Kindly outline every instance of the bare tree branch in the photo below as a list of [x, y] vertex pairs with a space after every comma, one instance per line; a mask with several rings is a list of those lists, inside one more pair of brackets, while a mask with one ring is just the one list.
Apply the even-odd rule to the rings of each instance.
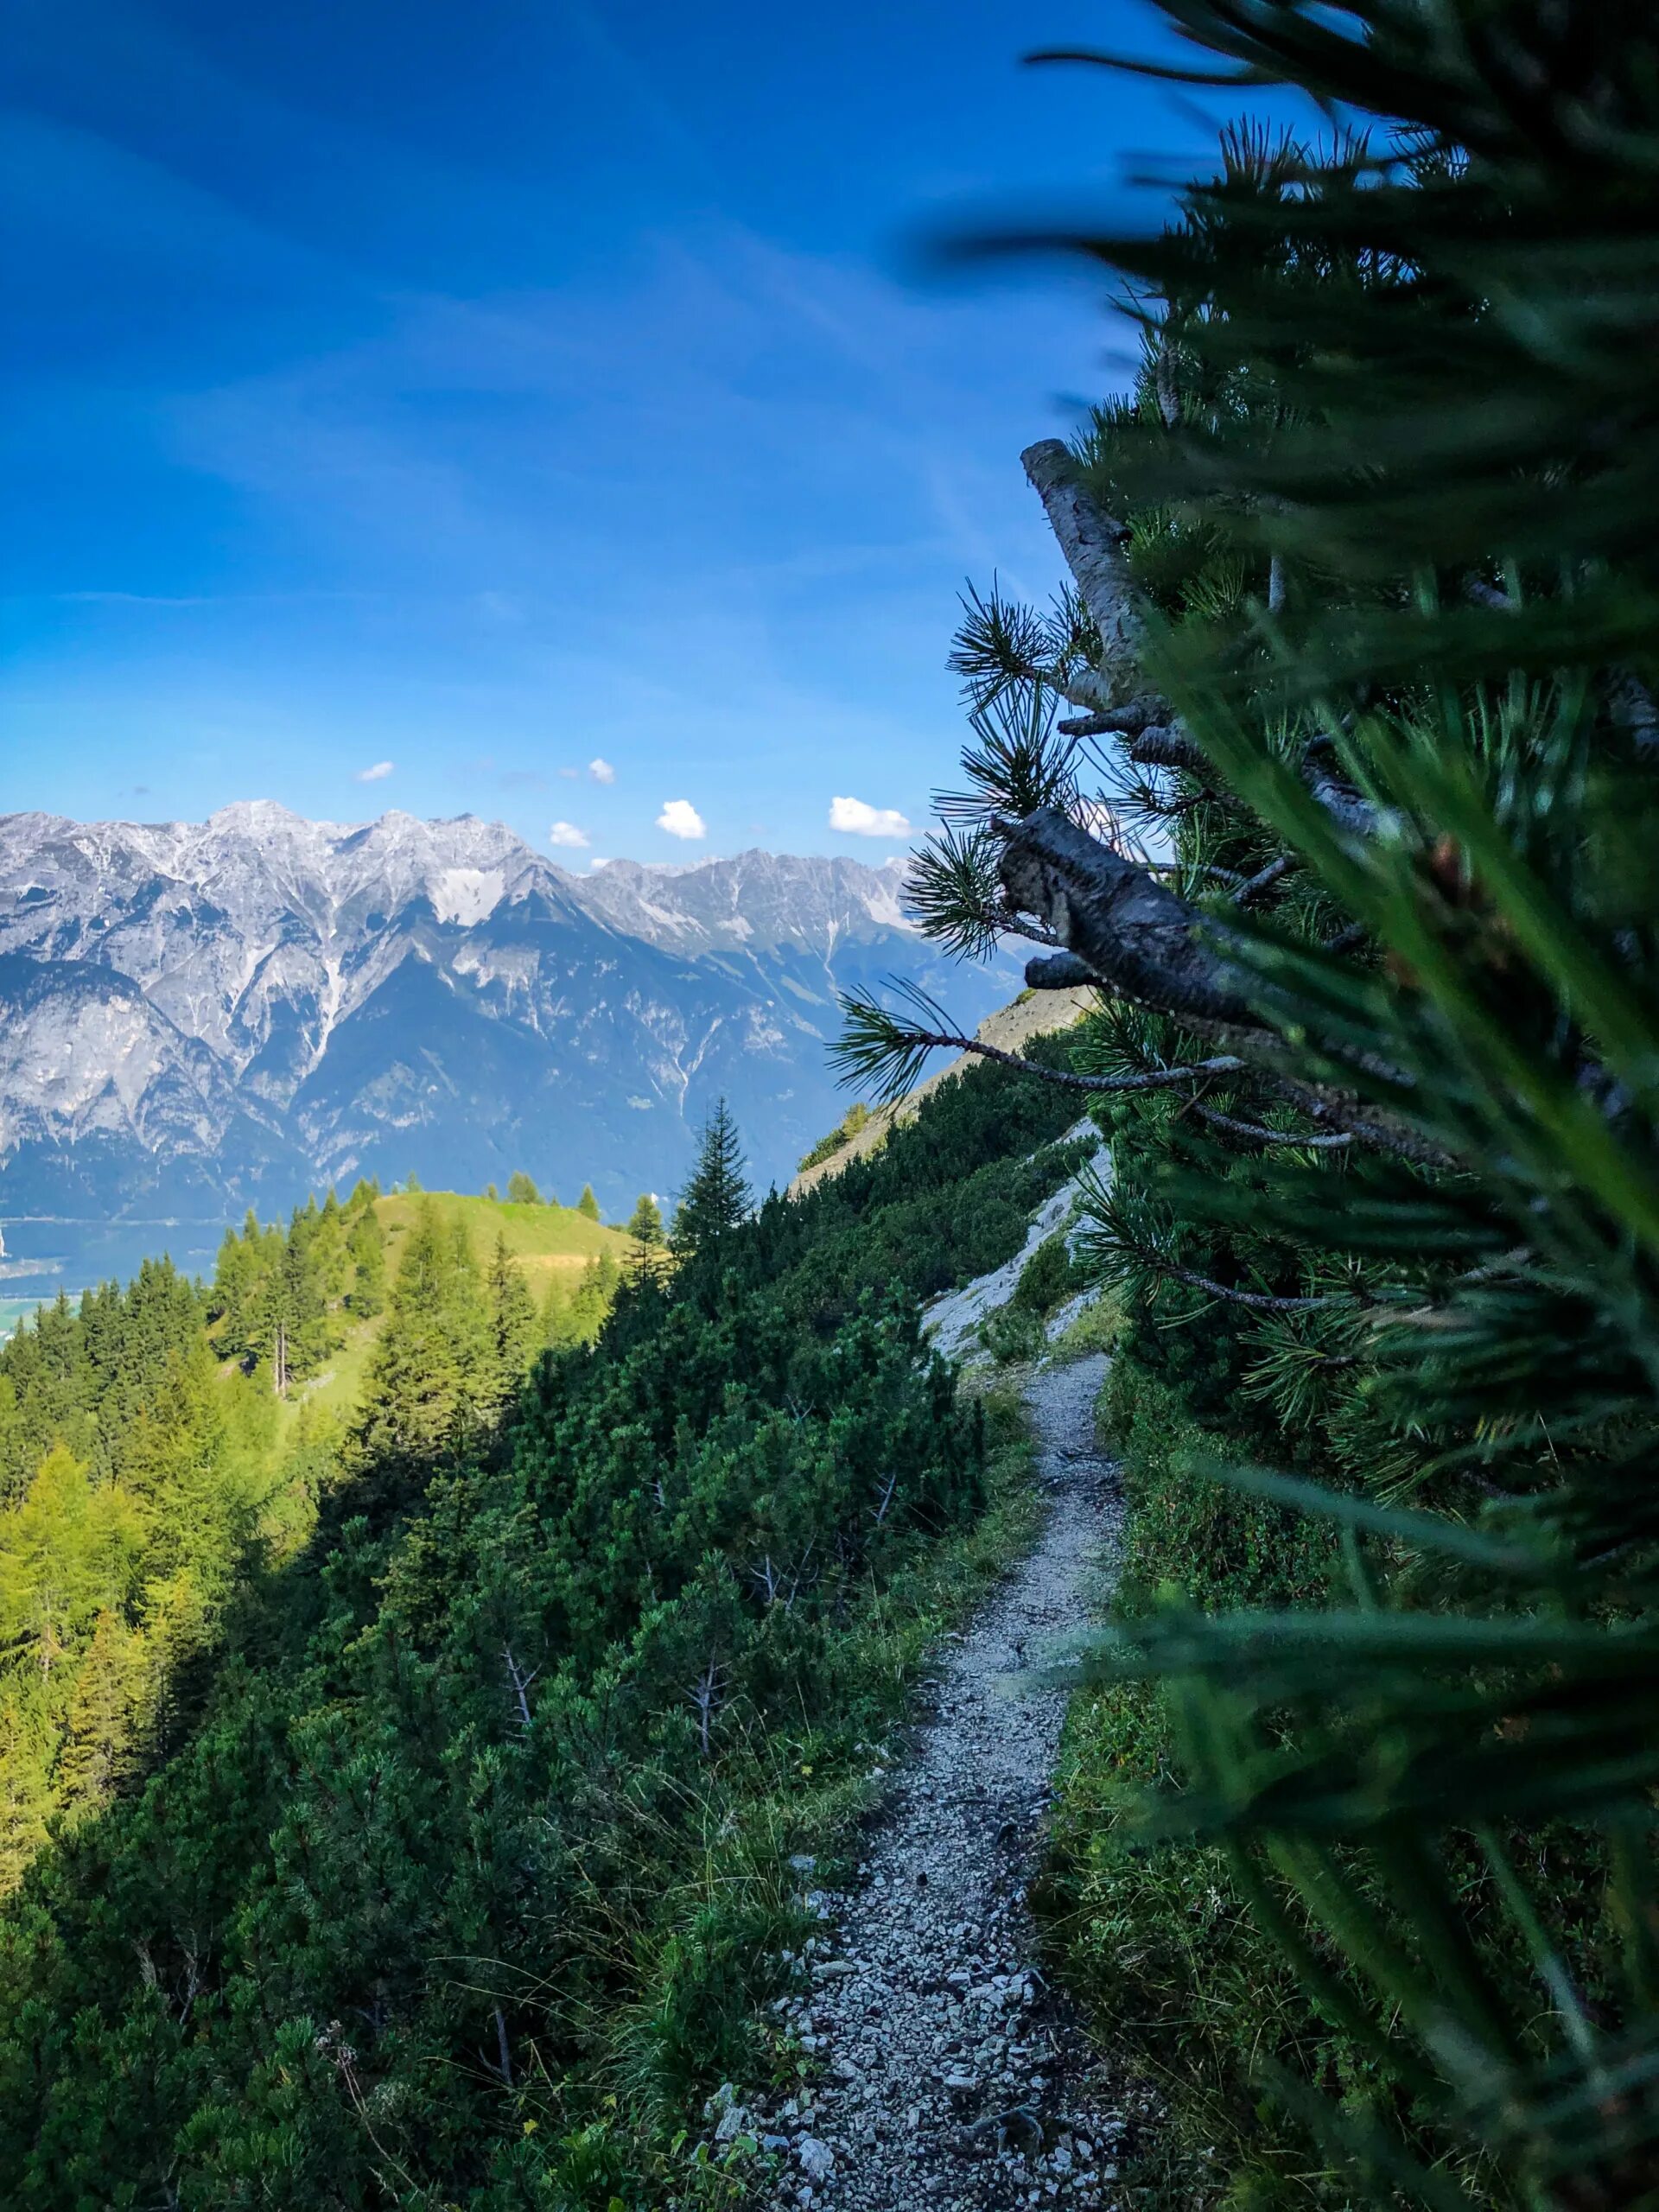
[[1190, 1103], [1191, 1109], [1201, 1120], [1228, 1133], [1262, 1144], [1319, 1149], [1336, 1149], [1350, 1146], [1356, 1141], [1351, 1131], [1318, 1135], [1278, 1132], [1263, 1125], [1234, 1117], [1195, 1098]]
[[1173, 1265], [1155, 1254], [1137, 1252], [1133, 1255], [1151, 1271], [1201, 1291], [1223, 1301], [1267, 1313], [1290, 1313], [1354, 1306], [1362, 1302], [1354, 1294], [1335, 1294], [1319, 1296], [1284, 1296], [1237, 1290], [1204, 1275]]
[[1039, 957], [1027, 962], [1025, 970], [1026, 987], [1037, 990], [1073, 989], [1098, 984], [1099, 979], [1087, 963], [1074, 953], [1062, 952], [1046, 957]]
[[1059, 721], [1057, 726], [1062, 734], [1080, 739], [1107, 734], [1135, 735], [1157, 723], [1167, 722], [1171, 712], [1167, 702], [1154, 694], [1144, 694], [1121, 705]]
[[1028, 448], [1021, 457], [1027, 477], [1039, 495], [1086, 610], [1100, 634], [1103, 664], [1097, 673], [1104, 696], [1075, 702], [1096, 708], [1116, 707], [1134, 695], [1128, 679], [1138, 666], [1141, 633], [1133, 584], [1122, 551], [1123, 527], [1102, 510], [1080, 481], [1075, 459], [1060, 440], [1044, 440]]
[[1046, 808], [1007, 828], [1000, 871], [1009, 906], [1045, 918], [1062, 944], [1079, 956], [1104, 984], [1118, 995], [1186, 1020], [1263, 1033], [1245, 995], [1244, 977], [1211, 945], [1199, 941], [1199, 930], [1219, 926], [1138, 865], [1097, 842], [1058, 810]]
[[1210, 773], [1208, 760], [1196, 741], [1176, 725], [1153, 725], [1126, 739], [1124, 749], [1129, 758], [1140, 765], [1171, 768], [1203, 779]]
[[1242, 884], [1233, 894], [1233, 903], [1239, 907], [1248, 906], [1301, 864], [1299, 856], [1283, 853]]
[[1190, 1081], [1244, 1072], [1246, 1062], [1228, 1053], [1183, 1066], [1118, 1076], [1093, 1076], [1053, 1068], [976, 1039], [950, 1032], [906, 1028], [897, 1033], [910, 1048], [947, 1049], [982, 1058], [1058, 1087], [1096, 1094], [1110, 1094], [1169, 1088]]

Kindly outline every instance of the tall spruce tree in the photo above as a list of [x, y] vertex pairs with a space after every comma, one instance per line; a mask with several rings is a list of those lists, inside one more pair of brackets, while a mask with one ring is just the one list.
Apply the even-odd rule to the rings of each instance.
[[753, 1205], [736, 1122], [724, 1097], [718, 1099], [702, 1131], [696, 1166], [677, 1205], [670, 1241], [674, 1254], [683, 1258], [707, 1249], [749, 1216]]
[[[1285, 1948], [1366, 2091], [1338, 2103], [1282, 2073], [1275, 2087], [1355, 2186], [1389, 2203], [1596, 2208], [1655, 2202], [1659, 2184], [1659, 1897], [1652, 1835], [1659, 1753], [1652, 1485], [1659, 1335], [1659, 896], [1649, 860], [1659, 732], [1659, 566], [1651, 524], [1659, 454], [1652, 355], [1659, 300], [1659, 27], [1644, 7], [1474, 0], [1166, 0], [1215, 82], [1288, 84], [1373, 131], [1317, 147], [1240, 129], [1166, 234], [1072, 240], [1123, 272], [1146, 332], [1141, 378], [1069, 448], [1046, 441], [1024, 457], [1071, 578], [1052, 610], [974, 597], [955, 646], [973, 727], [963, 783], [911, 880], [923, 927], [965, 952], [1011, 931], [1037, 941], [1032, 986], [1097, 985], [1101, 1008], [1064, 1079], [1109, 1119], [1114, 1173], [1095, 1186], [1095, 1257], [1142, 1316], [1223, 1337], [1234, 1396], [1276, 1415], [1282, 1452], [1319, 1475], [1235, 1470], [1234, 1484], [1342, 1529], [1351, 1588], [1325, 1611], [1206, 1620], [1175, 1602], [1119, 1624], [1099, 1671], [1171, 1680], [1182, 1787], [1146, 1808], [1146, 1834], [1220, 1840], [1239, 1895]], [[937, 1004], [850, 1001], [842, 1055], [850, 1079], [901, 1089], [935, 1046], [976, 1049]]]

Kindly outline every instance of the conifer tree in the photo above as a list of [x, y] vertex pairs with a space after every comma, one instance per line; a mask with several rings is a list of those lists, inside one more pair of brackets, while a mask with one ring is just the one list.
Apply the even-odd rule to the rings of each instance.
[[644, 1248], [660, 1248], [666, 1241], [660, 1208], [655, 1197], [651, 1192], [641, 1192], [626, 1224], [626, 1233]]
[[596, 1222], [600, 1219], [600, 1208], [591, 1184], [584, 1184], [577, 1205], [577, 1211], [588, 1219]]
[[660, 1208], [653, 1194], [641, 1192], [626, 1225], [626, 1233], [635, 1241], [630, 1263], [632, 1274], [639, 1279], [652, 1279], [660, 1273], [667, 1255], [667, 1239]]
[[118, 1785], [132, 1770], [137, 1748], [135, 1719], [142, 1694], [143, 1653], [142, 1637], [132, 1632], [114, 1611], [106, 1609], [97, 1616], [90, 1643], [78, 1666], [60, 1766], [60, 1784], [63, 1802], [76, 1812], [93, 1811], [105, 1803]]
[[512, 1173], [507, 1185], [507, 1198], [509, 1203], [528, 1205], [540, 1205], [543, 1203], [542, 1195], [534, 1179], [525, 1172], [521, 1170]]
[[702, 1131], [696, 1166], [679, 1200], [670, 1242], [676, 1256], [687, 1257], [711, 1246], [747, 1217], [753, 1205], [736, 1123], [723, 1096], [718, 1100]]
[[495, 1416], [512, 1403], [528, 1373], [537, 1347], [537, 1314], [522, 1270], [512, 1259], [504, 1235], [498, 1235], [486, 1282], [486, 1295], [489, 1320], [489, 1353], [483, 1395], [487, 1412]]
[[608, 1286], [604, 1280], [603, 1268], [610, 1255], [607, 1254], [586, 1262], [576, 1287], [560, 1316], [559, 1325], [563, 1341], [589, 1345], [596, 1339], [608, 1311], [614, 1288], [614, 1262], [611, 1262], [613, 1280]]
[[371, 1360], [362, 1405], [352, 1434], [359, 1462], [375, 1461], [392, 1471], [429, 1465], [461, 1446], [476, 1429], [486, 1383], [490, 1329], [482, 1289], [461, 1224], [448, 1224], [429, 1198], [416, 1213], [395, 1282], [386, 1320]]
[[385, 1309], [386, 1279], [385, 1230], [372, 1203], [359, 1213], [349, 1231], [346, 1248], [353, 1272], [346, 1301], [350, 1313], [359, 1320], [372, 1317]]

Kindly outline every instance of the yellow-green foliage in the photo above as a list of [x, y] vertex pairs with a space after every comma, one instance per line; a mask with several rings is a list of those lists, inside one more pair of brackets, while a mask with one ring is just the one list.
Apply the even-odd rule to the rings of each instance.
[[830, 1158], [866, 1127], [871, 1119], [871, 1109], [861, 1101], [854, 1103], [836, 1126], [819, 1140], [800, 1160], [798, 1167], [803, 1173]]

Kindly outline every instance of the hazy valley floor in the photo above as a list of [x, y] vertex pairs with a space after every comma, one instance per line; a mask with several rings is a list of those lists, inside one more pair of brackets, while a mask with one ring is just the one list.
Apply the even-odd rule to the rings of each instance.
[[907, 2212], [919, 2197], [944, 2212], [1050, 2203], [1110, 2207], [1121, 2158], [1141, 2114], [1034, 1965], [1035, 1934], [1025, 1893], [1039, 1859], [1066, 1700], [1062, 1690], [1027, 1688], [1052, 1640], [1081, 1628], [1116, 1567], [1122, 1515], [1115, 1468], [1096, 1443], [1093, 1412], [1106, 1362], [1095, 1357], [1035, 1375], [1027, 1395], [1039, 1446], [1039, 1478], [1051, 1501], [1041, 1539], [942, 1664], [933, 1706], [883, 1824], [872, 1834], [855, 1890], [827, 1900], [834, 1942], [815, 1962], [813, 1993], [788, 2005], [801, 2038], [826, 2069], [811, 2101], [747, 2123], [770, 2131], [785, 2163], [772, 2202], [861, 2212]]

